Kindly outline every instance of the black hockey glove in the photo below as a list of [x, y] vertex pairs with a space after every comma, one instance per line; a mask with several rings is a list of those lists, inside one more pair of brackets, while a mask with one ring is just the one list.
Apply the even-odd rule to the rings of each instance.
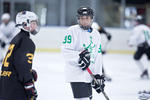
[[5, 48], [6, 44], [4, 41], [0, 40], [1, 46], [3, 48]]
[[36, 100], [36, 99], [38, 95], [37, 96], [37, 91], [36, 90], [33, 82], [32, 81], [30, 82], [25, 83], [24, 87], [27, 95], [27, 98], [30, 100]]
[[110, 41], [112, 37], [110, 33], [107, 33], [107, 39]]
[[88, 68], [90, 64], [90, 52], [87, 52], [89, 51], [85, 49], [85, 50], [80, 53], [79, 56], [80, 57], [78, 62], [79, 66], [79, 68], [80, 66], [82, 70], [84, 70]]
[[36, 82], [38, 77], [37, 73], [33, 68], [32, 71], [32, 75], [35, 82]]
[[105, 79], [104, 81], [104, 75], [101, 75], [101, 76], [98, 74], [94, 75], [94, 76], [98, 82], [100, 84], [97, 84], [93, 79], [92, 83], [92, 87], [98, 92], [96, 93], [99, 93], [104, 91], [105, 84], [104, 83]]
[[102, 50], [102, 54], [106, 54], [106, 50]]

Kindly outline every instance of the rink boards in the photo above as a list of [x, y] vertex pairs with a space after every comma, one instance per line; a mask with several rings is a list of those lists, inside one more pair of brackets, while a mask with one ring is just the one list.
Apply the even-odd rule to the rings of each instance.
[[[42, 52], [60, 52], [61, 43], [63, 40], [63, 35], [68, 27], [41, 27], [39, 34], [35, 37], [33, 37], [33, 39], [35, 42], [37, 46], [37, 51]], [[102, 36], [102, 47], [105, 48], [106, 48], [106, 44], [108, 44], [107, 46], [107, 50], [111, 53], [134, 53], [132, 52], [136, 49], [134, 48], [130, 48], [127, 43], [128, 40], [131, 34], [132, 33], [130, 29], [111, 28], [106, 28], [106, 32], [107, 30], [112, 36], [112, 40], [108, 43], [106, 43], [107, 41], [106, 37], [104, 35], [100, 35]]]

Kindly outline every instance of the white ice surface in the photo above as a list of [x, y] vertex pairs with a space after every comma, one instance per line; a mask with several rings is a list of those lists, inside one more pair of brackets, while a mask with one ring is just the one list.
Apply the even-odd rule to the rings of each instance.
[[[133, 59], [133, 55], [117, 54], [105, 54], [103, 58], [104, 62], [104, 66], [107, 74], [112, 77], [112, 82], [106, 82], [105, 92], [106, 92], [110, 99], [111, 100], [138, 100], [138, 96], [137, 95], [138, 91], [143, 90], [150, 90], [150, 80], [142, 80], [140, 79], [140, 75], [141, 73], [139, 69], [135, 64]], [[60, 53], [36, 53], [34, 58], [33, 67], [33, 68], [37, 70], [38, 74], [38, 80], [35, 84], [37, 88], [38, 94], [38, 100], [74, 100], [73, 97], [71, 88], [69, 83], [65, 83], [64, 68], [64, 64], [65, 66], [64, 60]], [[97, 94], [94, 89], [93, 92], [93, 100], [105, 100], [104, 96], [101, 94]], [[145, 56], [142, 59], [144, 65], [148, 67], [147, 60]], [[150, 70], [150, 65], [149, 68]]]

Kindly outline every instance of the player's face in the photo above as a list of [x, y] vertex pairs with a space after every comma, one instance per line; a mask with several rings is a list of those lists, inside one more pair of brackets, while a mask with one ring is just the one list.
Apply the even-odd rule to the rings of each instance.
[[90, 16], [81, 16], [80, 18], [79, 16], [79, 21], [82, 26], [89, 26], [91, 24], [92, 20]]
[[2, 21], [4, 24], [8, 24], [9, 23], [9, 19], [5, 19]]
[[37, 21], [32, 21], [30, 24], [30, 30], [31, 32], [37, 29], [38, 26]]

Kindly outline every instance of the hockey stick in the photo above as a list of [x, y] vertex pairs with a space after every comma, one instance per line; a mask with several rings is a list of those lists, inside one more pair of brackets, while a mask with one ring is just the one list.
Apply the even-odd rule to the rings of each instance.
[[[90, 75], [96, 83], [96, 84], [100, 84], [96, 79], [93, 74], [89, 68], [86, 69]], [[106, 93], [103, 91], [102, 92], [103, 94], [106, 99], [106, 100], [110, 100]]]

